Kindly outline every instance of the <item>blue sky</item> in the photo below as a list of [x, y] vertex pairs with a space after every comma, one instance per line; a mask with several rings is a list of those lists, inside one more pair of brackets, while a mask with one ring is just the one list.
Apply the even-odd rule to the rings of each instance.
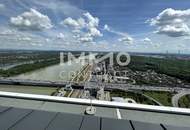
[[124, 51], [147, 52], [166, 52], [167, 49], [170, 52], [178, 52], [179, 49], [184, 53], [190, 53], [190, 1], [184, 0], [115, 0], [26, 0], [0, 0], [0, 45], [2, 49], [33, 49], [56, 50], [81, 50], [90, 51], [88, 50], [97, 51]]

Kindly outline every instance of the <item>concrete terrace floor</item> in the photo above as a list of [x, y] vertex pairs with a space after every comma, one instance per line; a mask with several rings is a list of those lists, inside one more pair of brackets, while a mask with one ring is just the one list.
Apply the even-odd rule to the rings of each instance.
[[[23, 99], [12, 98], [4, 97], [0, 97], [0, 106], [3, 106], [21, 108], [28, 109], [41, 110], [53, 112], [62, 112], [66, 113], [75, 114], [84, 115], [85, 108], [87, 107], [86, 105], [72, 104], [66, 103], [50, 102], [46, 101], [42, 101]], [[124, 119], [130, 120], [139, 121], [150, 123], [158, 123], [171, 125], [178, 126], [186, 126], [188, 127], [190, 123], [190, 116], [188, 115], [173, 114], [154, 112], [138, 110], [120, 109], [119, 108], [120, 115], [121, 113], [121, 118]], [[116, 108], [104, 107], [97, 107], [96, 105], [96, 112], [95, 116], [100, 117], [105, 117], [118, 119], [117, 110]]]

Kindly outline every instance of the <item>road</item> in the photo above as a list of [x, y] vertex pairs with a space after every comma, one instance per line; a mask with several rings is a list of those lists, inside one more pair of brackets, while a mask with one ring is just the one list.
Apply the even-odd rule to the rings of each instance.
[[142, 95], [149, 99], [153, 101], [160, 106], [164, 106], [164, 105], [160, 103], [160, 102], [153, 98], [147, 95], [141, 93]]
[[179, 107], [179, 103], [178, 103], [180, 98], [186, 95], [190, 94], [190, 91], [182, 91], [172, 97], [172, 105], [175, 107]]
[[107, 88], [107, 90], [111, 89], [109, 90], [113, 89], [117, 89], [126, 91], [127, 90], [141, 90], [162, 91], [174, 92], [185, 91], [190, 91], [190, 88], [173, 87], [164, 87], [152, 86], [148, 86], [142, 85], [144, 86], [136, 85], [126, 84], [110, 83], [93, 82], [92, 82], [87, 82], [89, 83], [86, 83], [84, 87], [87, 89], [88, 88], [99, 88], [99, 86], [104, 86], [105, 91]]
[[97, 82], [88, 82], [84, 83], [66, 82], [55, 82], [49, 81], [33, 80], [29, 80], [11, 79], [4, 79], [0, 78], [0, 84], [1, 84], [22, 85], [40, 86], [44, 86], [59, 87], [59, 86], [62, 87], [66, 85], [67, 84], [71, 84], [73, 88], [84, 89], [88, 89], [94, 88], [92, 89], [97, 89], [101, 86], [104, 86], [104, 89], [107, 90], [117, 89], [125, 91], [128, 90], [143, 90], [160, 91], [177, 92], [186, 91], [190, 91], [190, 85], [189, 88], [175, 87], [164, 87], [152, 86], [148, 86], [142, 85], [144, 86], [136, 85], [127, 84], [109, 83], [104, 83], [96, 81]]

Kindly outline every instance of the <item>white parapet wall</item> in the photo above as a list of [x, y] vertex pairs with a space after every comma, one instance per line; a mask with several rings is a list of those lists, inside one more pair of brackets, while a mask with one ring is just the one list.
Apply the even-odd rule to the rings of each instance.
[[190, 109], [180, 108], [170, 107], [160, 106], [146, 105], [140, 104], [126, 103], [114, 102], [106, 101], [94, 100], [86, 99], [72, 98], [62, 97], [50, 96], [42, 95], [30, 94], [20, 93], [8, 92], [0, 91], [0, 97], [18, 98], [22, 99], [35, 100], [45, 101], [56, 102], [64, 103], [75, 104], [89, 105], [92, 103], [93, 106], [99, 106], [112, 108], [125, 109], [135, 110], [148, 111], [154, 112], [169, 113], [177, 114], [190, 115]]

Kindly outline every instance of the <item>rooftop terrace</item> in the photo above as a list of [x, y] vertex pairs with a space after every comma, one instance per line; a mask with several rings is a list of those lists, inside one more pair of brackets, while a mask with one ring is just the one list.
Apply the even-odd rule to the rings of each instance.
[[87, 130], [91, 129], [98, 130], [121, 130], [125, 129], [139, 130], [137, 129], [144, 130], [190, 130], [190, 110], [186, 109], [166, 107], [144, 105], [112, 102], [93, 100], [92, 103], [96, 108], [96, 112], [94, 116], [88, 116], [84, 114], [86, 107], [90, 105], [90, 100], [59, 97], [37, 95], [29, 94], [25, 94], [6, 92], [0, 92], [0, 126], [1, 130], [11, 129], [16, 130], [35, 130], [50, 129], [54, 130], [58, 129], [73, 130]]

